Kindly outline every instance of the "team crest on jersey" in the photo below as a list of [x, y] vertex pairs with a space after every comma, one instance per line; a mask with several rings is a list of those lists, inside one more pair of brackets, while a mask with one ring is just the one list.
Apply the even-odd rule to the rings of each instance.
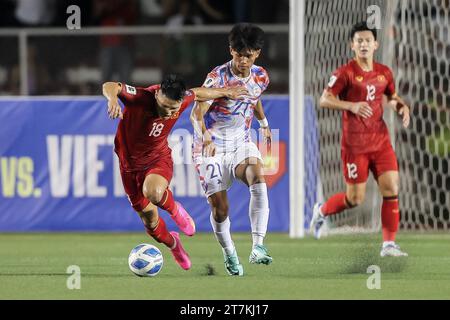
[[356, 81], [361, 82], [364, 80], [363, 76], [356, 76]]
[[377, 78], [379, 82], [384, 82], [386, 80], [384, 75], [379, 75]]
[[253, 88], [253, 95], [257, 97], [261, 95], [261, 89], [258, 85], [257, 87]]
[[177, 119], [179, 116], [179, 111], [176, 112], [172, 115], [171, 115], [170, 119]]

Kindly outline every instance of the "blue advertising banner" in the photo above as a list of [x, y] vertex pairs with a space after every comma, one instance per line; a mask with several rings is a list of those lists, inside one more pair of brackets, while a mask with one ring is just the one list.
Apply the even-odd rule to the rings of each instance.
[[[0, 231], [124, 231], [143, 230], [142, 222], [132, 209], [124, 193], [118, 167], [118, 160], [113, 151], [113, 142], [118, 120], [110, 120], [106, 113], [106, 99], [93, 97], [31, 98], [4, 98], [0, 100]], [[259, 145], [265, 160], [270, 209], [269, 231], [287, 232], [289, 228], [289, 177], [288, 173], [289, 117], [289, 101], [287, 96], [271, 96], [263, 99], [264, 108], [274, 134], [272, 154], [268, 155], [263, 144]], [[173, 149], [174, 173], [171, 185], [175, 198], [183, 204], [196, 222], [198, 231], [211, 231], [209, 219], [210, 209], [202, 190], [191, 157], [192, 127], [189, 121], [190, 108], [180, 118], [173, 130], [169, 142]], [[230, 209], [230, 218], [232, 222], [232, 231], [250, 231], [248, 208], [250, 195], [247, 187], [236, 181], [229, 191]], [[172, 230], [175, 226], [168, 215], [159, 210]], [[254, 121], [254, 139], [259, 142], [258, 123]]]

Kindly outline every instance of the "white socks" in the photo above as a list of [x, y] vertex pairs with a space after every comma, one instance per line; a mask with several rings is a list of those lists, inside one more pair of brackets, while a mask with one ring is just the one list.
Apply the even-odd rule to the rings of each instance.
[[230, 220], [228, 216], [224, 221], [220, 223], [215, 221], [214, 216], [213, 218], [212, 212], [210, 216], [210, 221], [216, 238], [222, 247], [225, 254], [230, 255], [234, 253], [235, 249], [234, 244], [231, 238], [230, 227]]
[[383, 244], [383, 249], [387, 247], [388, 246], [395, 246], [395, 241], [384, 241]]
[[264, 238], [266, 234], [269, 216], [269, 208], [266, 183], [259, 183], [253, 185], [249, 187], [250, 195], [251, 193], [249, 209], [249, 214], [251, 225], [253, 242], [253, 246], [258, 245], [262, 245]]
[[[249, 187], [250, 195], [249, 215], [251, 224], [252, 233], [253, 247], [257, 245], [262, 245], [266, 234], [269, 216], [269, 209], [267, 191], [267, 187], [265, 183], [258, 183]], [[222, 247], [225, 254], [229, 255], [235, 252], [234, 244], [231, 238], [230, 227], [230, 220], [228, 216], [222, 223], [215, 221], [211, 212], [210, 221], [216, 238]]]

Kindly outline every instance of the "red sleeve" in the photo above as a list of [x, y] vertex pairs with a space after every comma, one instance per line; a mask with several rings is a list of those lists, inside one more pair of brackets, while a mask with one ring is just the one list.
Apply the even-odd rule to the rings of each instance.
[[334, 95], [335, 96], [339, 96], [348, 85], [349, 84], [348, 75], [345, 69], [346, 68], [339, 68], [339, 69], [335, 71], [331, 77], [327, 86], [327, 91]]
[[135, 104], [141, 104], [145, 105], [149, 103], [150, 97], [150, 92], [140, 87], [135, 87], [122, 83], [121, 82], [122, 87], [120, 92], [118, 96], [121, 101], [127, 106]]
[[388, 83], [384, 92], [386, 94], [384, 95], [390, 96], [394, 95], [396, 93], [395, 84], [392, 72], [390, 69], [387, 69], [386, 73], [385, 75]]
[[181, 107], [182, 111], [188, 107], [191, 103], [195, 101], [195, 93], [191, 90], [187, 90]]

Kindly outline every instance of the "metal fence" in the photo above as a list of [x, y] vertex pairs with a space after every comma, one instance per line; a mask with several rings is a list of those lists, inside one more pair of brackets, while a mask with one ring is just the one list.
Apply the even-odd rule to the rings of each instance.
[[[181, 28], [169, 28], [165, 26], [107, 27], [90, 27], [77, 30], [69, 30], [65, 28], [44, 28], [0, 29], [0, 95], [94, 95], [99, 93], [99, 85], [106, 80], [130, 82], [136, 85], [147, 85], [159, 81], [163, 74], [170, 72], [181, 73], [185, 78], [188, 86], [198, 86], [202, 84], [207, 73], [216, 66], [224, 63], [230, 59], [227, 36], [232, 27], [231, 25], [213, 26], [185, 26]], [[271, 79], [268, 93], [288, 93], [289, 57], [289, 26], [285, 24], [275, 25], [260, 25], [266, 34], [266, 43], [261, 56], [256, 63], [267, 68]]]

